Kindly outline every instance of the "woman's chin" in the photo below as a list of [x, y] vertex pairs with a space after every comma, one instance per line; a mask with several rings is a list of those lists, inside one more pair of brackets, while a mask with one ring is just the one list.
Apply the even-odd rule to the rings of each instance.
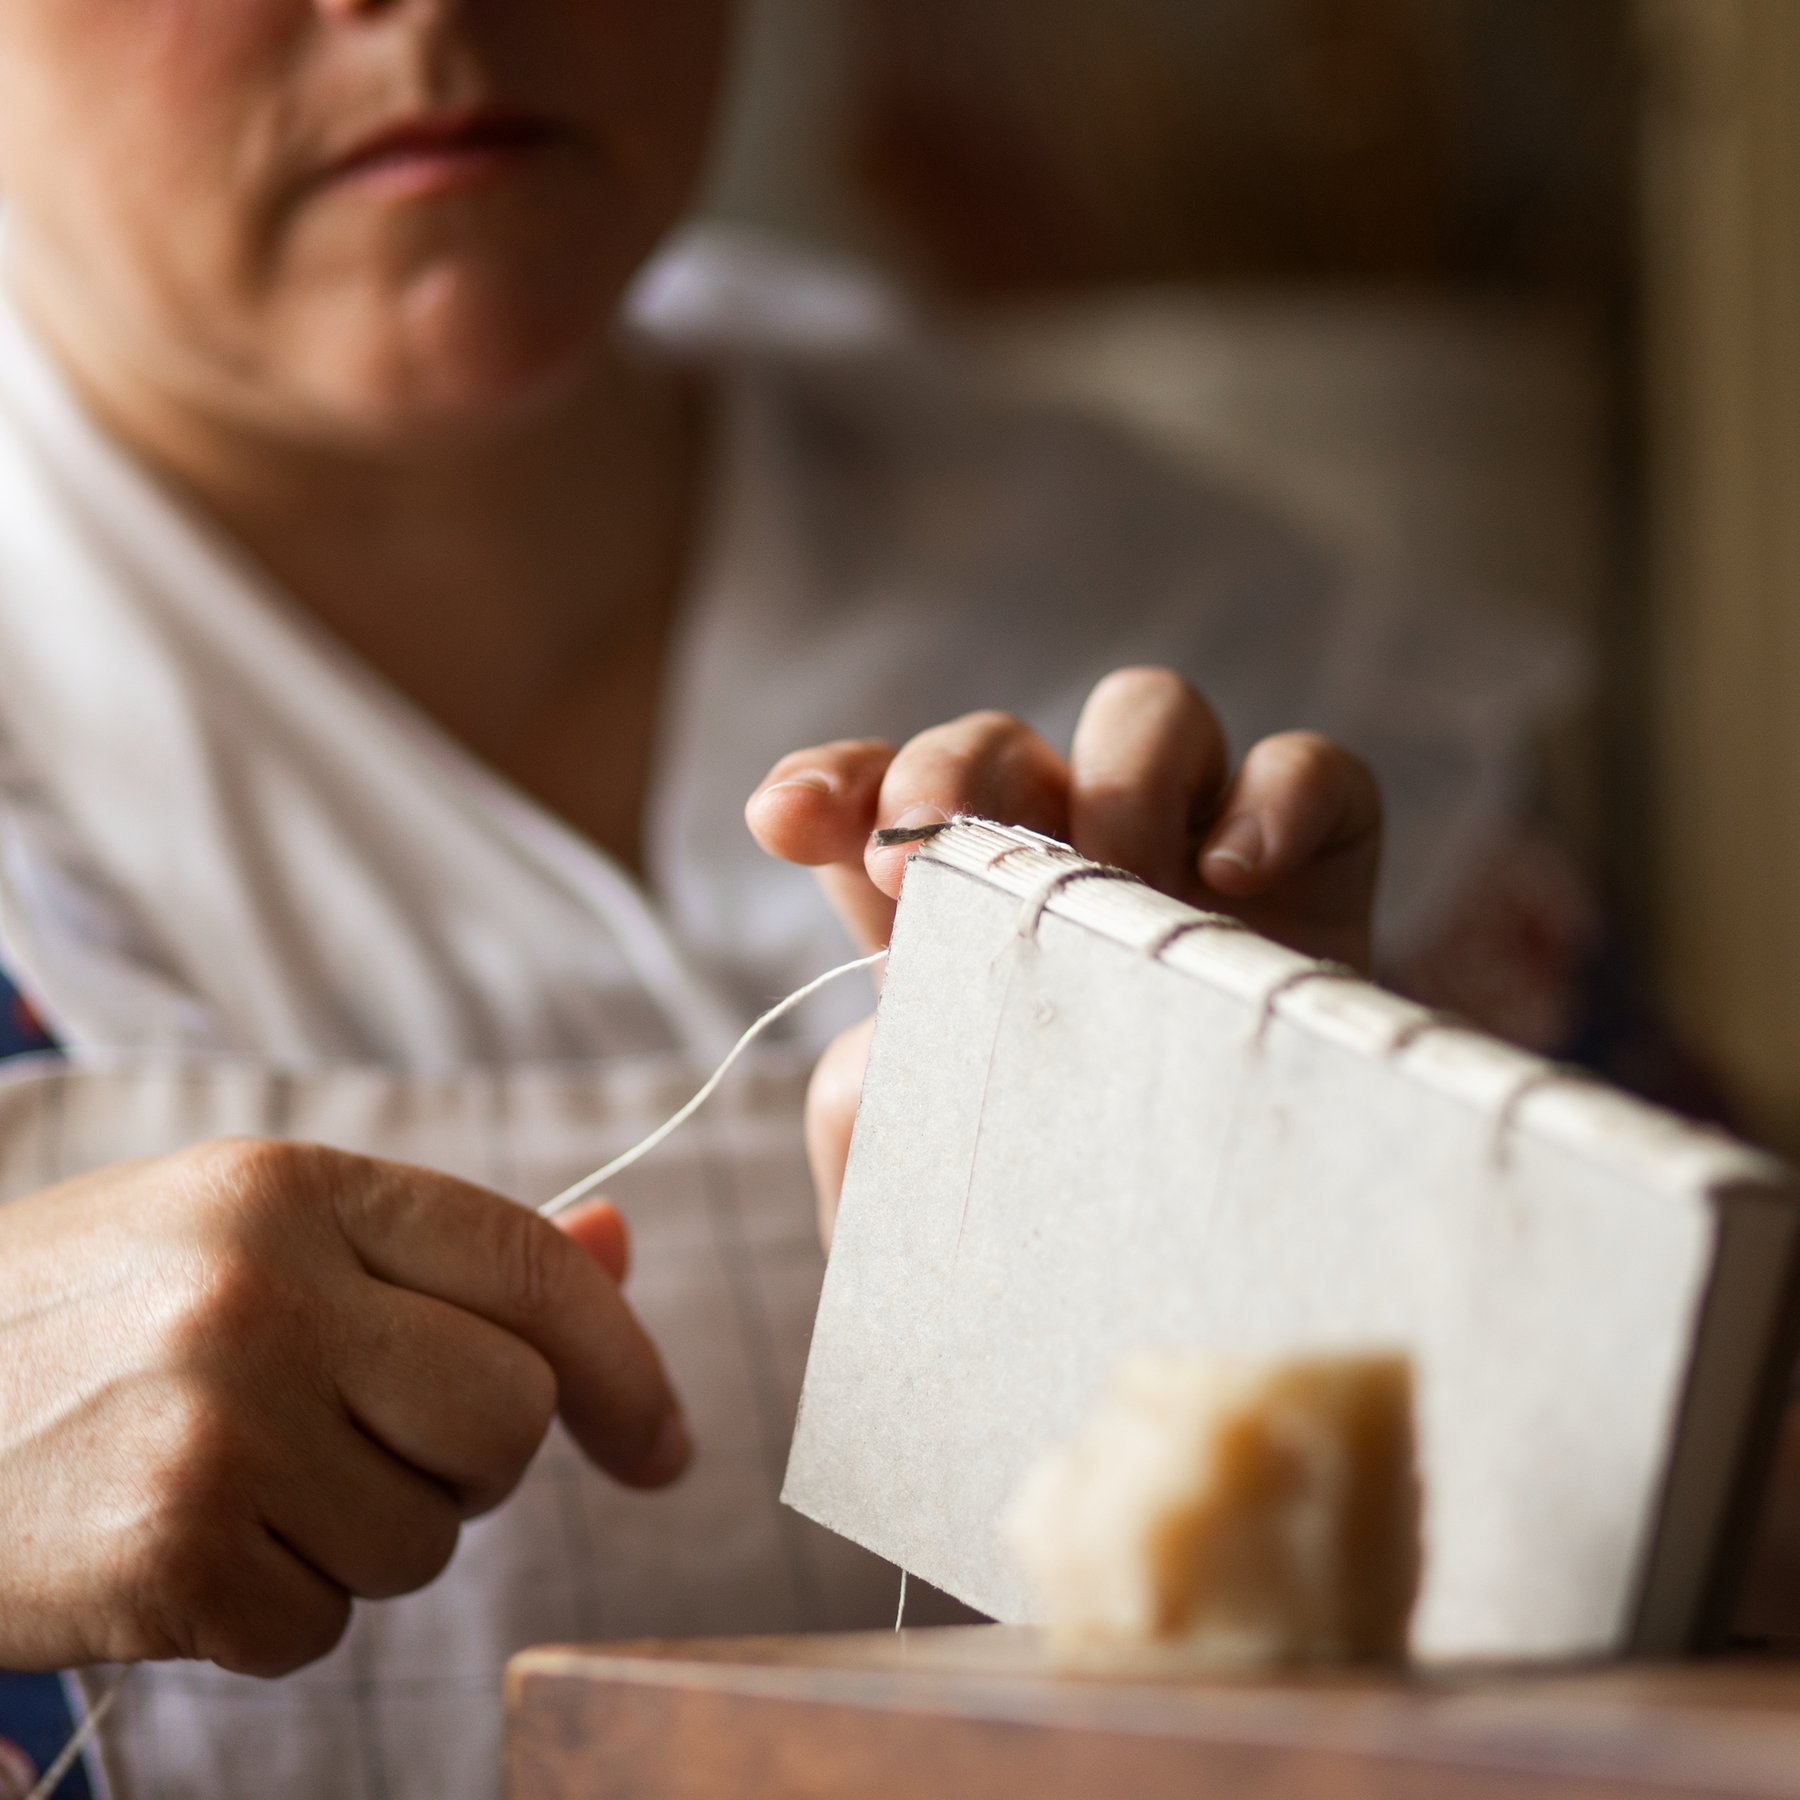
[[359, 330], [325, 332], [309, 387], [327, 430], [396, 449], [426, 448], [469, 437], [479, 437], [536, 417], [578, 392], [609, 338], [615, 295], [592, 295], [572, 303], [570, 291], [519, 293], [454, 275], [413, 285], [398, 305], [374, 309]]

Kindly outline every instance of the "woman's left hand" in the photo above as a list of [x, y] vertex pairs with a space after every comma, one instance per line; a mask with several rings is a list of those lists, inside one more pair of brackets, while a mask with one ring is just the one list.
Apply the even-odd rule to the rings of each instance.
[[[1355, 756], [1312, 732], [1283, 733], [1258, 742], [1235, 769], [1215, 713], [1189, 683], [1167, 670], [1138, 668], [1106, 676], [1087, 700], [1067, 760], [1019, 720], [997, 712], [976, 713], [918, 735], [899, 750], [877, 741], [844, 741], [793, 753], [777, 764], [749, 800], [746, 819], [762, 848], [784, 860], [813, 866], [848, 929], [871, 952], [887, 943], [909, 850], [874, 845], [877, 830], [924, 826], [964, 813], [1028, 827], [1066, 842], [1090, 859], [1124, 868], [1184, 902], [1234, 914], [1256, 930], [1306, 953], [1368, 968], [1382, 808], [1373, 775]], [[807, 1139], [826, 1235], [836, 1208], [872, 1020], [840, 1036], [821, 1060], [808, 1095]]]

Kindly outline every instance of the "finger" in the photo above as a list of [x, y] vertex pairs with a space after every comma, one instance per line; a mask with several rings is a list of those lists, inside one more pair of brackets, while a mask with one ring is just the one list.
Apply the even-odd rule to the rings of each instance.
[[[906, 828], [942, 822], [965, 812], [1059, 837], [1068, 830], [1068, 768], [1050, 746], [1021, 720], [999, 712], [979, 712], [918, 735], [898, 752], [882, 781], [876, 824], [878, 828]], [[897, 899], [910, 848], [870, 846], [864, 858], [869, 877], [890, 902]]]
[[871, 952], [886, 942], [892, 919], [892, 904], [871, 882], [863, 865], [863, 853], [875, 824], [882, 779], [896, 754], [890, 746], [873, 740], [847, 740], [793, 753], [780, 761], [746, 804], [746, 820], [759, 845], [772, 856], [815, 868], [828, 899], [854, 940]]
[[175, 1653], [189, 1660], [210, 1661], [232, 1673], [266, 1679], [281, 1677], [328, 1654], [341, 1639], [351, 1617], [351, 1598], [265, 1527], [245, 1532], [245, 1542], [223, 1549], [215, 1541], [197, 1546], [161, 1573], [142, 1600], [152, 1612], [171, 1621], [164, 1634]]
[[376, 1444], [440, 1484], [452, 1497], [463, 1520], [493, 1509], [512, 1491], [541, 1443], [557, 1408], [557, 1377], [544, 1357], [521, 1339], [467, 1310], [373, 1279], [359, 1288], [354, 1319], [342, 1327], [346, 1349], [337, 1373], [339, 1398], [349, 1419]]
[[746, 803], [746, 820], [759, 846], [776, 858], [810, 867], [858, 860], [875, 821], [875, 810], [883, 778], [896, 753], [891, 746], [875, 740], [845, 740], [794, 752], [777, 763]]
[[1165, 893], [1190, 897], [1195, 877], [1194, 855], [1200, 825], [1211, 816], [1229, 768], [1225, 736], [1210, 706], [1187, 681], [1167, 669], [1135, 668], [1114, 672], [1097, 685], [1085, 705], [1076, 729], [1071, 756], [1070, 825], [1074, 847], [1091, 860], [1128, 869]]
[[872, 1016], [840, 1034], [820, 1057], [809, 1082], [805, 1110], [805, 1142], [817, 1200], [821, 1243], [828, 1249], [831, 1242], [875, 1020]]
[[273, 1455], [262, 1458], [264, 1466], [281, 1469], [280, 1478], [259, 1499], [263, 1519], [282, 1541], [330, 1583], [356, 1596], [377, 1599], [393, 1598], [425, 1586], [446, 1568], [456, 1547], [461, 1523], [460, 1508], [444, 1486], [405, 1464], [358, 1429], [348, 1417], [339, 1413], [311, 1456]]
[[1372, 956], [1371, 925], [1381, 843], [1381, 803], [1373, 776], [1359, 760], [1315, 735], [1302, 733], [1266, 740], [1247, 757], [1200, 858], [1200, 871], [1223, 905], [1259, 931], [1304, 952], [1367, 970]]
[[557, 1377], [560, 1413], [583, 1449], [597, 1464], [631, 1486], [656, 1487], [675, 1479], [692, 1455], [686, 1427], [660, 1358], [612, 1279], [586, 1252], [547, 1221], [491, 1193], [436, 1173], [399, 1164], [364, 1161], [362, 1180], [339, 1185], [336, 1197], [342, 1227], [368, 1272], [395, 1285], [445, 1301], [521, 1337], [546, 1359]]
[[605, 1269], [615, 1282], [623, 1285], [630, 1272], [631, 1245], [628, 1226], [617, 1208], [603, 1198], [584, 1203], [555, 1220], [558, 1229], [577, 1243]]
[[1327, 857], [1350, 851], [1376, 853], [1383, 815], [1379, 789], [1372, 772], [1359, 758], [1314, 732], [1291, 732], [1262, 740], [1247, 757], [1201, 850], [1200, 863], [1204, 879], [1219, 892], [1243, 899], [1261, 895]]

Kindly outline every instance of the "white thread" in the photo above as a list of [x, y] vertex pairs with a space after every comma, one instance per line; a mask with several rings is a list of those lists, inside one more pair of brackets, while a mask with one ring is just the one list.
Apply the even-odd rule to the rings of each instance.
[[695, 1096], [645, 1139], [595, 1172], [581, 1179], [537, 1209], [544, 1218], [556, 1218], [656, 1149], [695, 1114], [715, 1092], [739, 1059], [762, 1033], [822, 989], [849, 974], [874, 967], [889, 954], [887, 949], [828, 971], [787, 996], [752, 1024]]
[[900, 1579], [898, 1607], [894, 1629], [897, 1633], [902, 1632], [907, 1596], [908, 1571], [902, 1566], [900, 1573]]
[[1328, 960], [1323, 960], [1293, 972], [1270, 987], [1262, 998], [1257, 1026], [1252, 1037], [1252, 1043], [1259, 1047], [1263, 1044], [1276, 1014], [1276, 1004], [1284, 996], [1316, 980], [1326, 979], [1360, 981], [1359, 973], [1345, 964]]
[[116, 1672], [63, 1748], [27, 1796], [25, 1800], [50, 1800], [98, 1730], [115, 1701], [130, 1671], [128, 1667]]

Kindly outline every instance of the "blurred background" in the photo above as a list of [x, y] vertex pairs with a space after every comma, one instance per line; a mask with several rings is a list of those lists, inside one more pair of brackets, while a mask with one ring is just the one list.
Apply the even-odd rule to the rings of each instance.
[[1544, 741], [1530, 804], [1536, 846], [1496, 883], [1525, 882], [1532, 904], [1480, 928], [1516, 935], [1515, 964], [1545, 915], [1588, 964], [1583, 1004], [1619, 1039], [1604, 1066], [1735, 1122], [1793, 1152], [1800, 1134], [1800, 0], [838, 0], [756, 0], [708, 210], [878, 267], [909, 287], [1003, 379], [1105, 411], [1184, 456], [1229, 469], [1445, 609], [1499, 604], [1554, 621], [1586, 657], [1581, 701]]

